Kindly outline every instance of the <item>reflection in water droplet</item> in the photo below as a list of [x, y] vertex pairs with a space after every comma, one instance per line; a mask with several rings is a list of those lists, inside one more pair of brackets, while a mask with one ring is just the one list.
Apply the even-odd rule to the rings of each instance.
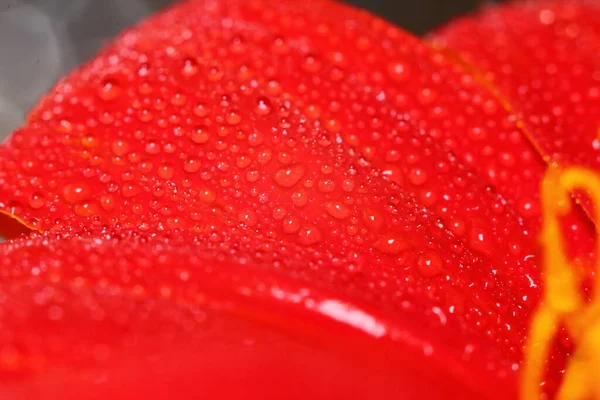
[[116, 99], [121, 95], [122, 90], [120, 86], [115, 79], [106, 79], [101, 82], [97, 92], [99, 98], [105, 101], [111, 101]]
[[297, 184], [304, 174], [306, 169], [301, 165], [297, 164], [279, 170], [275, 173], [274, 178], [275, 182], [280, 186], [286, 188], [292, 187]]
[[326, 204], [326, 209], [329, 214], [333, 217], [337, 219], [345, 219], [349, 217], [351, 213], [350, 208], [341, 202], [337, 201], [335, 202], [330, 202]]
[[391, 233], [388, 233], [381, 236], [373, 245], [374, 248], [385, 254], [390, 255], [397, 255], [406, 250], [410, 247], [406, 240], [395, 234]]
[[90, 194], [91, 194], [90, 190], [86, 184], [80, 183], [73, 184], [69, 184], [63, 187], [62, 194], [64, 200], [68, 203], [73, 204], [81, 202], [89, 198]]
[[313, 245], [317, 243], [321, 240], [321, 234], [319, 230], [315, 226], [311, 225], [306, 225], [301, 228], [298, 234], [299, 242], [304, 245]]

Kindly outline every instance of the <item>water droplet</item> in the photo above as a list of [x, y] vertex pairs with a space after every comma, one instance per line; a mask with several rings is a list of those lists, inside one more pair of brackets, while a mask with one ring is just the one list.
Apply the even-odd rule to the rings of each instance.
[[210, 204], [214, 202], [216, 198], [216, 194], [213, 190], [209, 189], [202, 189], [204, 190], [200, 190], [198, 197], [200, 201], [206, 204]]
[[406, 250], [410, 247], [406, 241], [406, 240], [395, 234], [391, 233], [388, 233], [383, 235], [373, 244], [373, 248], [385, 254], [390, 255], [397, 255]]
[[436, 99], [437, 97], [437, 93], [431, 89], [429, 88], [425, 88], [418, 92], [418, 96], [417, 96], [420, 103], [424, 105], [429, 105], [433, 103]]
[[[253, 147], [258, 146], [264, 142], [264, 134], [260, 132], [254, 132], [248, 135], [248, 144]], [[259, 152], [258, 159], [260, 163], [262, 158], [261, 156], [267, 157], [265, 164], [271, 157], [271, 150], [267, 149], [263, 150], [260, 154]]]
[[195, 115], [202, 118], [208, 116], [209, 113], [210, 115], [210, 109], [205, 105], [201, 103], [199, 103], [194, 107], [193, 112]]
[[298, 234], [299, 242], [304, 245], [313, 245], [317, 243], [321, 240], [321, 234], [319, 230], [315, 226], [311, 225], [306, 225], [301, 228]]
[[410, 172], [408, 178], [410, 182], [411, 183], [416, 186], [418, 186], [422, 185], [426, 182], [427, 178], [427, 175], [425, 171], [421, 169], [417, 168], [413, 168]]
[[248, 226], [248, 227], [252, 227], [256, 226], [258, 222], [258, 218], [256, 214], [252, 211], [244, 211], [238, 215], [238, 218], [240, 222]]
[[363, 220], [368, 229], [376, 233], [380, 231], [385, 226], [385, 222], [382, 216], [378, 211], [368, 208], [363, 210]]
[[88, 199], [91, 193], [89, 188], [86, 184], [80, 183], [78, 184], [69, 184], [64, 186], [62, 192], [63, 199], [68, 203], [73, 204], [79, 203], [84, 201]]
[[399, 61], [393, 61], [388, 66], [388, 74], [392, 80], [398, 83], [404, 82], [409, 78], [409, 72], [407, 66], [403, 63]]
[[297, 217], [293, 216], [288, 216], [282, 221], [282, 225], [284, 232], [290, 234], [294, 233], [298, 231], [300, 227], [300, 221]]
[[295, 206], [300, 207], [302, 207], [306, 205], [308, 201], [308, 193], [303, 189], [299, 189], [299, 190], [293, 193], [292, 196], [292, 202]]
[[160, 146], [158, 143], [154, 142], [148, 142], [145, 147], [146, 154], [147, 153], [153, 155], [160, 153]]
[[83, 217], [91, 217], [99, 214], [99, 210], [98, 205], [94, 202], [83, 202], [85, 203], [76, 204], [73, 209], [76, 215]]
[[318, 181], [318, 190], [323, 193], [329, 193], [335, 190], [335, 182], [331, 179], [323, 179]]
[[257, 170], [250, 170], [246, 173], [245, 177], [247, 181], [253, 183], [257, 181], [260, 177], [260, 172]]
[[246, 48], [246, 46], [244, 40], [240, 35], [234, 37], [231, 41], [230, 47], [230, 51], [234, 54], [241, 54], [245, 52]]
[[39, 209], [43, 207], [45, 205], [45, 201], [44, 196], [40, 193], [36, 192], [31, 195], [31, 196], [29, 200], [29, 204], [31, 208], [35, 209]]
[[296, 185], [300, 180], [303, 176], [305, 172], [305, 169], [302, 165], [296, 164], [279, 170], [275, 173], [274, 178], [275, 182], [280, 186], [286, 188], [290, 188]]
[[334, 202], [330, 202], [326, 204], [326, 209], [329, 214], [334, 218], [339, 219], [345, 219], [349, 217], [351, 213], [351, 209], [347, 206], [341, 202], [336, 201]]
[[419, 257], [417, 262], [418, 268], [421, 274], [426, 277], [433, 277], [440, 274], [443, 264], [443, 262], [441, 258], [438, 254], [431, 250], [425, 250]]
[[94, 136], [88, 135], [90, 136], [85, 136], [80, 139], [80, 142], [83, 147], [89, 149], [95, 148], [98, 146], [99, 140]]
[[205, 128], [196, 128], [191, 132], [190, 139], [195, 143], [199, 144], [203, 144], [207, 142], [210, 138], [210, 136], [208, 132], [207, 132]]
[[351, 179], [344, 179], [342, 183], [342, 190], [345, 192], [352, 192], [355, 186], [355, 184], [353, 180]]
[[98, 89], [97, 94], [99, 98], [105, 101], [111, 101], [117, 99], [120, 95], [122, 91], [121, 87], [115, 80], [109, 79], [104, 79], [101, 83]]
[[452, 232], [453, 233], [458, 236], [462, 236], [465, 234], [466, 230], [466, 226], [465, 222], [461, 219], [452, 219], [449, 224], [449, 228]]
[[185, 160], [183, 170], [189, 173], [194, 173], [200, 170], [202, 163], [199, 159], [193, 158], [187, 158], [189, 159]]
[[192, 58], [188, 58], [184, 60], [182, 71], [182, 72], [184, 76], [189, 77], [196, 75], [198, 72], [199, 68], [198, 64], [196, 60]]
[[489, 256], [492, 251], [491, 235], [490, 235], [485, 228], [474, 225], [471, 229], [469, 236], [469, 243], [472, 249]]
[[400, 168], [394, 165], [387, 165], [382, 172], [382, 174], [385, 178], [401, 187], [404, 183], [404, 176]]
[[174, 174], [174, 167], [168, 164], [164, 164], [160, 166], [159, 166], [157, 170], [157, 173], [159, 177], [163, 179], [168, 180], [172, 178]]
[[266, 97], [262, 96], [257, 99], [257, 101], [255, 109], [255, 113], [259, 115], [267, 115], [271, 113], [272, 108], [270, 100]]
[[288, 53], [290, 49], [290, 47], [287, 41], [283, 38], [279, 36], [274, 39], [272, 44], [271, 49], [273, 53], [281, 55]]
[[117, 140], [112, 143], [112, 152], [117, 156], [122, 156], [128, 153], [129, 147], [128, 143], [122, 140]]
[[287, 214], [286, 210], [282, 208], [277, 208], [273, 209], [272, 215], [274, 219], [279, 221], [280, 220], [284, 218]]
[[138, 112], [138, 119], [142, 122], [150, 122], [154, 117], [151, 111], [147, 109], [143, 109]]
[[113, 196], [111, 195], [103, 195], [100, 199], [100, 205], [104, 210], [108, 211], [112, 211], [115, 207], [115, 201]]
[[242, 118], [240, 113], [234, 110], [231, 110], [226, 114], [225, 119], [228, 124], [232, 125], [236, 125], [240, 123]]
[[319, 58], [314, 55], [310, 54], [305, 57], [303, 62], [302, 64], [302, 68], [306, 71], [311, 73], [315, 73], [319, 71], [321, 69], [322, 65], [322, 64]]
[[134, 183], [128, 183], [124, 184], [121, 191], [124, 197], [132, 197], [136, 196], [139, 192], [140, 190], [138, 186]]
[[236, 165], [238, 168], [242, 168], [242, 169], [247, 167], [251, 164], [252, 160], [250, 156], [248, 155], [243, 154], [238, 156], [236, 161]]

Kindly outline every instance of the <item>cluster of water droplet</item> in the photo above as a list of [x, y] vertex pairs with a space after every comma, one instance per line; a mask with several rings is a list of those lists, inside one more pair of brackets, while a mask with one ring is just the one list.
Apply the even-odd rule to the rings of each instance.
[[225, 15], [212, 5], [189, 15], [189, 9], [174, 9], [153, 24], [127, 33], [97, 59], [61, 83], [30, 114], [26, 127], [17, 131], [0, 155], [5, 161], [0, 177], [0, 207], [23, 218], [31, 226], [45, 230], [63, 226], [108, 226], [145, 232], [182, 231], [199, 234], [238, 231], [243, 236], [262, 239], [324, 255], [326, 262], [306, 262], [305, 268], [319, 271], [321, 281], [346, 285], [384, 299], [391, 309], [426, 308], [435, 324], [450, 325], [465, 321], [501, 343], [511, 355], [518, 354], [521, 336], [513, 333], [524, 329], [532, 298], [536, 296], [535, 249], [529, 223], [540, 216], [535, 206], [537, 191], [525, 187], [539, 178], [542, 170], [512, 116], [468, 74], [416, 40], [368, 16], [358, 16], [352, 25], [332, 16], [318, 17], [324, 22], [308, 33], [296, 33], [319, 9], [283, 10], [279, 21], [268, 8], [261, 9], [252, 2]]

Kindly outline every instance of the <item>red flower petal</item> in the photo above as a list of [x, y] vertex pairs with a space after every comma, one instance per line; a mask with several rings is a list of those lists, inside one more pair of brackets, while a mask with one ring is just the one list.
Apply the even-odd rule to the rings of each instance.
[[500, 358], [493, 350], [464, 332], [453, 314], [437, 313], [438, 329], [409, 307], [395, 308], [381, 289], [362, 279], [350, 279], [331, 264], [332, 260], [299, 247], [283, 246], [242, 236], [212, 235], [195, 236], [182, 231], [166, 235], [143, 236], [105, 231], [38, 236], [0, 245], [0, 300], [3, 304], [0, 316], [0, 376], [3, 396], [25, 398], [82, 398], [161, 398], [166, 394], [190, 398], [209, 393], [224, 399], [243, 394], [253, 399], [273, 395], [295, 398], [363, 397], [392, 398], [438, 398], [450, 393], [461, 398], [505, 398], [514, 387], [493, 379], [487, 360]]
[[[27, 123], [0, 152], [5, 162], [0, 174], [2, 206], [43, 231], [53, 226], [116, 225], [148, 232], [182, 227], [196, 231], [219, 230], [241, 222], [253, 235], [293, 242], [335, 255], [345, 267], [381, 277], [400, 297], [416, 291], [438, 299], [438, 306], [450, 311], [457, 301], [447, 290], [477, 295], [465, 305], [466, 316], [487, 335], [496, 339], [511, 356], [517, 358], [532, 300], [537, 297], [534, 237], [528, 237], [516, 214], [443, 147], [413, 130], [423, 124], [433, 137], [439, 122], [427, 127], [426, 122], [441, 108], [463, 117], [449, 131], [456, 138], [472, 126], [509, 124], [508, 115], [497, 106], [491, 117], [477, 118], [478, 112], [494, 101], [489, 95], [485, 105], [477, 102], [485, 90], [411, 37], [360, 11], [320, 0], [307, 6], [295, 0], [269, 11], [262, 2], [218, 3], [200, 1], [183, 4], [126, 33], [96, 59], [60, 83], [31, 114]], [[418, 97], [397, 103], [404, 93], [397, 65], [399, 58], [422, 88]], [[456, 97], [443, 95], [460, 90], [479, 108], [454, 109]], [[391, 171], [376, 157], [371, 159], [361, 140], [382, 154], [388, 153]], [[455, 76], [453, 86], [440, 79]], [[394, 169], [409, 176], [400, 181]], [[353, 20], [353, 24], [340, 25], [338, 20]], [[407, 85], [406, 97], [417, 90]], [[394, 136], [376, 139], [383, 131]], [[403, 188], [383, 178], [387, 174]]]
[[[556, 162], [562, 166], [583, 165], [600, 170], [600, 158], [598, 154], [600, 147], [600, 71], [596, 57], [600, 50], [600, 7], [597, 2], [575, 1], [542, 1], [491, 8], [474, 17], [465, 18], [451, 24], [436, 34], [436, 40], [454, 50], [458, 50], [465, 60], [483, 71], [483, 77], [497, 87], [504, 94], [523, 120], [534, 141], [548, 162]], [[586, 208], [591, 212], [591, 204], [585, 204]]]
[[[0, 151], [0, 209], [43, 231], [70, 233], [69, 237], [25, 244], [21, 254], [18, 245], [5, 245], [8, 289], [33, 311], [36, 293], [58, 285], [76, 315], [54, 330], [49, 314], [24, 313], [25, 325], [8, 318], [8, 338], [42, 327], [13, 347], [35, 351], [35, 343], [52, 344], [55, 336], [59, 352], [41, 351], [53, 367], [77, 365], [76, 351], [59, 349], [87, 332], [99, 342], [84, 296], [119, 316], [132, 299], [94, 298], [116, 278], [120, 289], [137, 280], [154, 291], [153, 299], [163, 307], [162, 286], [174, 280], [166, 262], [225, 271], [223, 275], [202, 272], [196, 284], [222, 294], [230, 308], [218, 315], [228, 328], [216, 329], [215, 336], [229, 347], [237, 338], [230, 328], [240, 321], [238, 310], [267, 312], [269, 323], [302, 337], [311, 336], [304, 325], [320, 311], [288, 303], [290, 299], [253, 293], [245, 306], [237, 297], [242, 286], [291, 285], [293, 294], [303, 287], [361, 308], [363, 303], [386, 328], [407, 331], [422, 343], [414, 363], [406, 368], [407, 338], [364, 339], [340, 343], [343, 351], [353, 347], [368, 355], [378, 346], [405, 359], [390, 366], [377, 357], [373, 364], [386, 369], [381, 386], [384, 394], [389, 394], [391, 372], [422, 379], [419, 368], [434, 370], [443, 393], [452, 393], [457, 381], [464, 380], [467, 390], [493, 397], [507, 392], [490, 390], [489, 379], [507, 376], [506, 391], [511, 395], [528, 318], [539, 293], [536, 237], [541, 225], [538, 188], [545, 166], [513, 117], [483, 84], [418, 40], [360, 11], [325, 1], [286, 0], [274, 9], [260, 0], [219, 2], [197, 0], [182, 4], [129, 31], [88, 64], [58, 84], [31, 113], [27, 122]], [[111, 350], [118, 340], [145, 341], [136, 351], [147, 356], [148, 346], [165, 344], [154, 337], [158, 325], [174, 326], [171, 318], [189, 305], [168, 298], [158, 317], [123, 325], [125, 333], [114, 325], [106, 326]], [[29, 274], [43, 266], [58, 266], [74, 279], [97, 279], [93, 293], [82, 293], [49, 276], [19, 280], [19, 264]], [[118, 245], [97, 234], [101, 226], [137, 234], [175, 232], [182, 237], [173, 249], [170, 239], [128, 239]], [[581, 213], [569, 222], [572, 250], [590, 254], [593, 234], [589, 223]], [[337, 329], [319, 321], [319, 335], [328, 345], [357, 325], [346, 318]], [[237, 243], [232, 234], [248, 247], [230, 258], [218, 256], [218, 247]], [[361, 373], [354, 363], [341, 372], [340, 386]], [[140, 378], [134, 368], [125, 367], [115, 381]], [[174, 329], [181, 339], [204, 341], [186, 333], [178, 321]], [[83, 226], [96, 232], [91, 240], [75, 235]], [[299, 362], [316, 363], [301, 351], [290, 350]], [[262, 337], [269, 328], [252, 326], [247, 331]], [[198, 353], [191, 353], [183, 365], [195, 366]], [[316, 357], [338, 365], [325, 350]], [[260, 357], [278, 356], [265, 345]], [[177, 287], [184, 301], [189, 283]], [[147, 365], [143, 358], [131, 361], [137, 368]], [[293, 349], [299, 339], [281, 339]], [[163, 373], [179, 376], [181, 370], [168, 368]], [[199, 248], [193, 234], [204, 236]], [[270, 260], [264, 272], [263, 252]], [[463, 365], [465, 355], [477, 360]], [[179, 357], [178, 350], [164, 357]], [[212, 255], [197, 258], [203, 250]]]

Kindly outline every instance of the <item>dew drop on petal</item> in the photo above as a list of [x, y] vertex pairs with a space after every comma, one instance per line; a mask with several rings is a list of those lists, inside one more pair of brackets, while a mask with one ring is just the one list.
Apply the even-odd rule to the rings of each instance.
[[303, 176], [305, 172], [305, 169], [302, 165], [296, 164], [279, 170], [275, 173], [274, 178], [275, 182], [280, 186], [286, 188], [290, 188], [296, 185], [300, 180]]
[[329, 214], [334, 218], [339, 219], [344, 219], [348, 218], [351, 214], [350, 208], [341, 202], [337, 201], [333, 202], [326, 203], [326, 209]]

